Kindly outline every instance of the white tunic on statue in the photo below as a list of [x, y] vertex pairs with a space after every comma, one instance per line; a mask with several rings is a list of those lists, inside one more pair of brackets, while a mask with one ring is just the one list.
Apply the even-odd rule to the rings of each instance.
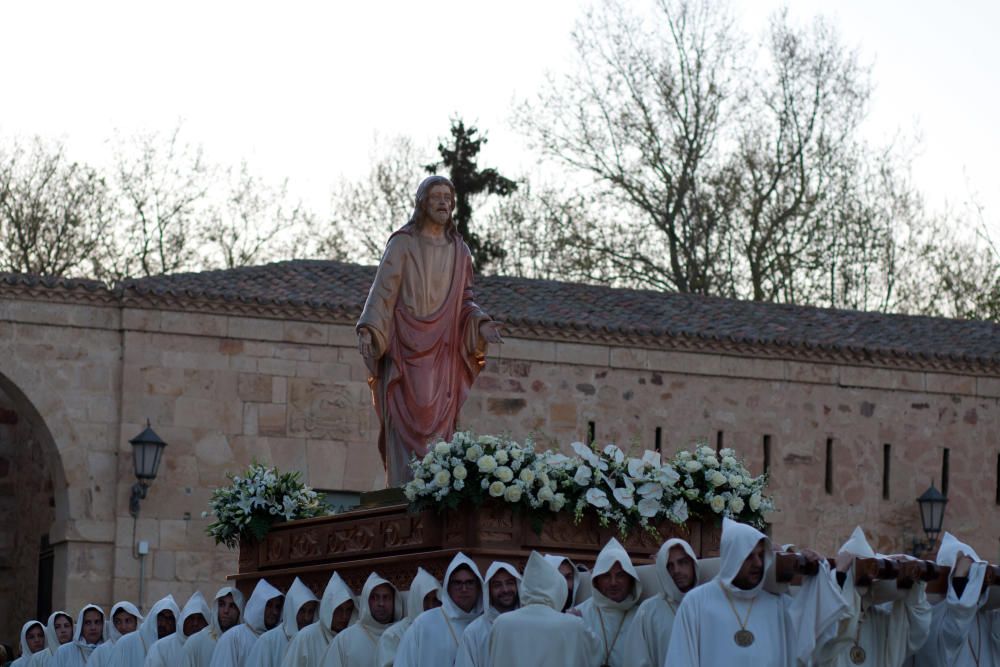
[[120, 611], [125, 611], [136, 618], [136, 629], [142, 623], [143, 617], [135, 605], [127, 601], [122, 601], [115, 604], [112, 608], [111, 613], [106, 623], [107, 635], [108, 639], [95, 649], [86, 663], [87, 667], [109, 667], [115, 645], [122, 638], [122, 634], [117, 630], [114, 624], [115, 615]]
[[259, 637], [266, 631], [265, 620], [265, 609], [268, 602], [277, 597], [284, 597], [281, 592], [264, 579], [259, 580], [246, 604], [242, 622], [225, 633], [219, 638], [214, 649], [210, 667], [252, 667], [247, 659]]
[[[254, 645], [248, 657], [247, 664], [253, 667], [280, 667], [287, 651], [291, 640], [299, 633], [297, 618], [298, 613], [302, 606], [317, 599], [310, 589], [297, 576], [288, 590], [282, 612], [282, 622], [274, 628], [265, 632]], [[309, 623], [315, 622], [315, 614]]]
[[488, 639], [489, 664], [496, 667], [599, 667], [602, 658], [600, 641], [589, 630], [581, 618], [562, 612], [568, 593], [565, 579], [555, 566], [536, 552], [532, 552], [526, 565], [520, 590], [520, 609], [500, 615], [493, 623]]
[[939, 565], [954, 568], [959, 550], [973, 559], [966, 586], [961, 596], [957, 594], [950, 575], [946, 598], [932, 607], [932, 621], [928, 639], [916, 655], [914, 663], [917, 667], [1000, 667], [1000, 610], [982, 609], [988, 598], [989, 592], [982, 589], [987, 565], [969, 545], [962, 543], [949, 533], [945, 532], [938, 552], [937, 561]]
[[414, 620], [402, 638], [396, 656], [395, 667], [453, 667], [460, 639], [466, 627], [483, 612], [482, 594], [469, 612], [464, 611], [453, 602], [447, 592], [448, 584], [456, 569], [463, 565], [468, 566], [482, 584], [481, 574], [473, 561], [460, 552], [452, 560], [447, 569], [441, 593], [442, 606], [425, 611]]
[[[879, 605], [872, 605], [868, 589], [857, 589], [854, 583], [853, 567], [847, 573], [842, 593], [850, 608], [850, 616], [839, 623], [836, 637], [818, 650], [814, 662], [817, 667], [852, 667], [857, 664], [866, 667], [900, 667], [904, 660], [924, 644], [930, 628], [931, 608], [926, 596], [926, 582], [916, 582], [903, 599]], [[856, 558], [870, 558], [876, 555], [870, 546], [861, 528], [857, 527], [848, 541], [838, 551], [851, 554]], [[850, 655], [855, 643], [863, 650], [863, 662], [854, 662]]]
[[209, 667], [218, 637], [223, 634], [218, 615], [218, 605], [220, 600], [228, 595], [232, 595], [239, 612], [238, 624], [242, 618], [244, 607], [244, 598], [241, 592], [232, 587], [223, 587], [215, 594], [208, 626], [188, 639], [184, 645], [181, 667]]
[[49, 615], [48, 621], [44, 628], [46, 643], [45, 648], [41, 651], [32, 655], [29, 663], [29, 667], [49, 667], [60, 645], [55, 629], [55, 623], [58, 616], [66, 616], [72, 624], [72, 616], [64, 611], [56, 611]]
[[166, 610], [173, 612], [175, 621], [180, 615], [179, 609], [172, 595], [168, 595], [155, 603], [137, 630], [123, 637], [115, 643], [109, 663], [110, 667], [142, 667], [149, 649], [158, 640], [157, 615]]
[[[493, 623], [501, 613], [491, 604], [482, 615], [471, 623], [464, 631], [455, 661], [455, 667], [483, 667], [488, 664], [488, 639]], [[523, 578], [513, 565], [499, 560], [490, 564], [485, 578], [484, 595], [489, 596], [489, 582], [498, 572], [505, 571], [515, 578], [519, 584]]]
[[[324, 667], [374, 667], [376, 662], [376, 654], [379, 639], [386, 629], [403, 618], [403, 596], [385, 579], [374, 572], [367, 578], [358, 601], [360, 606], [360, 620], [339, 634], [331, 641], [320, 665]], [[394, 600], [395, 607], [391, 621], [384, 624], [378, 622], [371, 613], [369, 599], [374, 589], [382, 585], [389, 585], [395, 593]]]
[[667, 569], [670, 549], [675, 546], [681, 547], [694, 563], [695, 585], [698, 585], [698, 560], [691, 546], [685, 540], [674, 538], [664, 543], [657, 553], [655, 560], [655, 574], [659, 589], [656, 594], [641, 603], [632, 621], [628, 635], [625, 640], [624, 664], [630, 667], [662, 667], [665, 662], [676, 612], [685, 595], [678, 588]]
[[318, 667], [330, 643], [337, 633], [333, 632], [332, 627], [334, 612], [339, 606], [350, 600], [355, 603], [355, 609], [350, 621], [352, 625], [357, 619], [357, 605], [351, 590], [337, 573], [333, 573], [320, 600], [318, 621], [306, 627], [296, 634], [290, 643], [282, 663], [282, 667]]
[[179, 667], [182, 663], [183, 649], [185, 644], [189, 639], [183, 632], [184, 622], [192, 616], [201, 615], [207, 624], [211, 616], [208, 605], [200, 591], [196, 591], [189, 599], [182, 610], [174, 633], [156, 641], [148, 651], [145, 662], [143, 667]]
[[[674, 623], [666, 664], [688, 667], [713, 667], [725, 665], [751, 665], [755, 667], [793, 667], [811, 660], [817, 646], [823, 644], [834, 636], [838, 622], [849, 615], [849, 608], [829, 574], [829, 565], [821, 560], [819, 575], [806, 578], [796, 597], [770, 593], [763, 589], [766, 572], [773, 562], [770, 540], [750, 526], [727, 519], [723, 520], [719, 574], [714, 579], [690, 591], [681, 603]], [[743, 563], [761, 540], [765, 542], [765, 575], [753, 590], [741, 590], [732, 583]], [[734, 635], [742, 628], [736, 614], [754, 636], [754, 642], [748, 647], [737, 646]]]
[[[37, 625], [42, 631], [44, 636], [45, 625], [40, 622], [35, 620], [27, 622], [23, 625], [19, 636], [20, 640], [20, 657], [10, 663], [9, 667], [28, 667], [32, 654], [28, 645], [27, 638], [27, 634], [30, 629]], [[43, 645], [42, 651], [45, 650]]]
[[[618, 540], [612, 537], [599, 554], [591, 574], [592, 593], [591, 598], [583, 602], [577, 608], [590, 631], [597, 637], [601, 644], [600, 650], [602, 663], [615, 667], [631, 667], [625, 662], [626, 640], [631, 624], [636, 615], [642, 592], [641, 582], [628, 554]], [[616, 602], [606, 597], [593, 585], [596, 578], [610, 571], [617, 562], [627, 574], [632, 577], [634, 584], [632, 592], [621, 602]]]
[[[51, 667], [85, 667], [88, 659], [93, 652], [107, 636], [108, 623], [103, 611], [98, 605], [88, 604], [82, 608], [78, 614], [76, 624], [74, 628], [74, 637], [72, 642], [60, 646], [50, 663]], [[101, 639], [95, 644], [87, 644], [82, 635], [84, 613], [91, 609], [99, 611], [105, 621]]]
[[434, 592], [440, 600], [441, 595], [440, 582], [432, 575], [422, 568], [418, 567], [418, 571], [411, 584], [405, 598], [405, 606], [406, 616], [401, 620], [387, 628], [379, 640], [376, 656], [376, 667], [393, 667], [397, 650], [402, 637], [415, 618], [424, 611], [423, 607], [426, 596]]

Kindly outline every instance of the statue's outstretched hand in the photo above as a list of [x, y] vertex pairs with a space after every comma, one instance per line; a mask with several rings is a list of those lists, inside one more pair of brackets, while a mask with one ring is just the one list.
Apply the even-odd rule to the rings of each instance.
[[366, 328], [361, 328], [358, 332], [358, 348], [361, 356], [367, 360], [372, 358], [373, 356], [372, 340], [370, 331]]
[[480, 334], [488, 343], [502, 344], [503, 340], [500, 333], [501, 325], [499, 322], [492, 320], [486, 320], [480, 323], [479, 330]]

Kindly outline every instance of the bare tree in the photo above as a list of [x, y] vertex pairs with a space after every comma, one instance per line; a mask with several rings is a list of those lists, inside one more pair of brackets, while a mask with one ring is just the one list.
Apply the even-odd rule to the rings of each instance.
[[57, 276], [88, 274], [94, 257], [113, 219], [113, 203], [104, 180], [95, 169], [67, 159], [63, 143], [47, 143], [37, 137], [25, 143], [13, 141], [7, 150], [0, 148], [0, 270]]

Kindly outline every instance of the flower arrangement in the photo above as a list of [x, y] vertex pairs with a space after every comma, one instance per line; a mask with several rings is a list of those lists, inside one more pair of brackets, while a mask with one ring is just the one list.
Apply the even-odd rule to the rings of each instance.
[[540, 530], [540, 522], [567, 508], [579, 523], [587, 513], [594, 515], [602, 526], [615, 525], [623, 536], [635, 528], [655, 532], [655, 525], [664, 519], [681, 525], [690, 517], [728, 516], [760, 527], [765, 523], [763, 513], [774, 508], [772, 500], [764, 495], [766, 476], [753, 478], [731, 450], [723, 450], [721, 462], [709, 447], [679, 452], [672, 461], [664, 463], [658, 453], [646, 450], [641, 457], [631, 457], [613, 443], [600, 449], [577, 442], [572, 444], [573, 457], [556, 451], [536, 452], [532, 441], [521, 444], [508, 437], [459, 432], [449, 441], [437, 441], [423, 458], [410, 461], [414, 478], [403, 487], [412, 510], [456, 508], [464, 501], [477, 506], [490, 499], [510, 505], [513, 511], [528, 513], [536, 530]]
[[276, 522], [320, 516], [326, 513], [319, 494], [300, 481], [301, 473], [297, 471], [283, 473], [255, 462], [241, 475], [228, 475], [232, 485], [215, 489], [210, 500], [210, 511], [202, 513], [204, 518], [215, 517], [205, 531], [219, 543], [235, 549], [242, 537], [261, 541]]

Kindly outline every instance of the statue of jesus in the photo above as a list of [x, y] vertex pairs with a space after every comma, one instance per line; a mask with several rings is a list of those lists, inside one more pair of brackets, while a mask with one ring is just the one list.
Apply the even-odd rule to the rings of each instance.
[[400, 486], [413, 477], [408, 464], [411, 456], [424, 457], [430, 443], [440, 437], [448, 439], [454, 434], [458, 414], [475, 379], [485, 363], [486, 343], [502, 343], [499, 325], [474, 303], [472, 291], [473, 276], [471, 252], [458, 232], [452, 217], [456, 201], [454, 184], [444, 176], [429, 176], [418, 186], [413, 214], [405, 225], [390, 236], [357, 326], [358, 347], [369, 371], [369, 382], [380, 423], [378, 446], [384, 462], [388, 486]]

